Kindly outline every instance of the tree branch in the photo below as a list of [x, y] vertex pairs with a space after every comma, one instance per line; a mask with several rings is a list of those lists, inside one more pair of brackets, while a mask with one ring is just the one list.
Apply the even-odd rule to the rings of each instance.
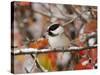
[[[32, 56], [33, 60], [35, 60], [35, 61], [37, 68], [39, 68], [41, 72], [47, 72], [49, 70], [47, 70], [41, 65], [40, 64], [37, 58], [34, 54], [31, 54], [31, 58]], [[33, 70], [33, 67], [32, 68]]]
[[45, 49], [40, 49], [28, 48], [17, 50], [12, 50], [11, 54], [16, 55], [29, 54], [40, 54], [44, 53], [57, 52], [67, 52], [76, 51], [87, 50], [87, 49], [91, 50], [93, 48], [97, 48], [97, 45], [92, 45], [94, 46], [82, 47], [71, 47], [65, 50], [59, 50]]

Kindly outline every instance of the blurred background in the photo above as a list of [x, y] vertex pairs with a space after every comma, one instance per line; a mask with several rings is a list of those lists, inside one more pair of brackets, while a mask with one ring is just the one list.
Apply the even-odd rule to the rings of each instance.
[[[62, 25], [65, 24], [64, 30], [65, 28], [65, 33], [70, 39], [71, 40], [80, 47], [80, 46], [84, 47], [89, 46], [96, 44], [97, 44], [97, 36], [93, 37], [92, 38], [93, 39], [91, 42], [91, 38], [88, 36], [90, 36], [95, 33], [96, 35], [97, 31], [97, 7], [95, 6], [87, 6], [73, 5], [59, 4], [55, 4], [45, 3], [47, 4], [41, 3], [22, 2], [13, 2], [13, 12], [12, 26], [11, 30], [12, 30], [11, 34], [13, 34], [12, 47], [15, 49], [13, 50], [24, 48], [36, 48], [40, 49], [47, 48], [49, 47], [48, 42], [46, 38], [46, 33], [48, 26], [52, 24], [53, 23], [58, 23]], [[88, 69], [93, 69], [95, 64], [97, 63], [97, 49], [94, 49], [90, 51], [73, 52], [73, 53], [76, 58], [72, 58], [75, 60], [74, 63], [69, 70]], [[14, 56], [14, 73], [20, 73], [41, 72], [39, 68], [37, 67], [33, 58], [29, 55], [16, 55], [18, 56]], [[47, 68], [50, 71], [57, 71], [57, 67], [55, 66], [56, 58], [54, 55], [51, 59], [50, 54], [40, 54], [42, 55], [38, 56], [38, 59], [41, 59], [44, 66], [45, 66], [44, 64], [48, 65]], [[87, 64], [84, 66], [81, 65], [81, 63], [90, 59], [91, 57], [91, 63]], [[53, 61], [52, 63], [49, 59], [49, 58]], [[87, 39], [88, 37], [90, 38], [88, 39]], [[42, 56], [44, 57], [41, 57]]]

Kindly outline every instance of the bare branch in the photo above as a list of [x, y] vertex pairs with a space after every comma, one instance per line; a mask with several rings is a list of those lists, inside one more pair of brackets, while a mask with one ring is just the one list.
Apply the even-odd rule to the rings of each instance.
[[[45, 68], [41, 65], [40, 64], [37, 58], [34, 54], [31, 54], [32, 57], [35, 61], [37, 68], [39, 68], [41, 72], [47, 72], [49, 70], [43, 69]], [[32, 67], [32, 69], [33, 69], [33, 68]]]
[[29, 48], [17, 50], [12, 51], [11, 53], [14, 55], [28, 54], [39, 54], [53, 52], [67, 52], [76, 51], [87, 50], [87, 49], [91, 50], [93, 48], [97, 48], [97, 45], [92, 45], [94, 46], [82, 47], [71, 47], [65, 50], [58, 50], [46, 49], [42, 49], [38, 50], [40, 49]]
[[73, 22], [77, 17], [76, 16], [74, 17], [69, 21], [63, 24], [63, 26], [65, 26]]
[[77, 15], [81, 17], [81, 18], [84, 22], [88, 22], [87, 21], [82, 15], [83, 11], [82, 13], [77, 7], [76, 9], [73, 5], [72, 7], [74, 11], [75, 11]]

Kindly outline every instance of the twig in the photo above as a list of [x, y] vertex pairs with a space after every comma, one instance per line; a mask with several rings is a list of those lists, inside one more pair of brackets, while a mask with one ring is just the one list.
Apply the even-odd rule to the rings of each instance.
[[87, 20], [82, 16], [83, 12], [81, 12], [77, 7], [76, 9], [73, 5], [72, 7], [74, 11], [75, 11], [77, 15], [81, 17], [81, 19], [85, 22], [87, 22]]
[[43, 69], [45, 68], [41, 66], [43, 65], [40, 65], [38, 60], [36, 56], [33, 54], [31, 54], [31, 56], [35, 61], [37, 68], [39, 68], [41, 72], [47, 72], [49, 70]]
[[67, 25], [74, 21], [77, 17], [73, 17], [71, 20], [63, 24], [63, 26]]
[[25, 66], [25, 69], [26, 73], [30, 73], [27, 69]]
[[64, 16], [66, 16], [62, 10], [56, 5], [55, 5], [59, 12]]
[[11, 52], [13, 55], [17, 55], [28, 54], [37, 54], [35, 53], [40, 54], [44, 53], [57, 52], [67, 52], [76, 51], [87, 50], [87, 49], [91, 50], [93, 48], [97, 48], [97, 45], [92, 45], [94, 46], [82, 47], [71, 47], [65, 50], [58, 50], [46, 49], [42, 49], [38, 50], [40, 49], [29, 48], [25, 49], [15, 50]]
[[[34, 10], [34, 12], [41, 14], [48, 17], [55, 17], [59, 19], [61, 19], [65, 21], [66, 21], [68, 20], [64, 17], [59, 17], [55, 15], [52, 14], [54, 13], [48, 14], [44, 13]], [[72, 18], [74, 16], [72, 15], [66, 15], [66, 17]]]

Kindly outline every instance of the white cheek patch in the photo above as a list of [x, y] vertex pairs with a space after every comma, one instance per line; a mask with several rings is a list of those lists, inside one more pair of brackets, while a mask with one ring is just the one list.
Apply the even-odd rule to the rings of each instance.
[[60, 27], [53, 31], [50, 31], [54, 34], [60, 34], [64, 32], [64, 28], [60, 26]]

